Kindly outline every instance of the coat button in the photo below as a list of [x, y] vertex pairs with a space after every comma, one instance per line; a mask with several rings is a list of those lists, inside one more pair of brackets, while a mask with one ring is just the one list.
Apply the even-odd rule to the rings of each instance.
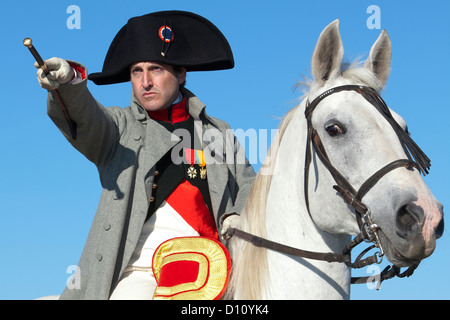
[[153, 197], [151, 197], [150, 200], [151, 203], [155, 201], [155, 198]]
[[156, 176], [160, 175], [159, 174], [159, 171], [157, 169], [154, 174]]
[[103, 257], [102, 254], [98, 253], [97, 253], [96, 257], [98, 261], [102, 261]]
[[111, 224], [109, 223], [105, 223], [104, 226], [104, 230], [106, 231], [110, 230], [111, 226]]
[[155, 182], [152, 187], [154, 188], [152, 189], [156, 189], [157, 188], [157, 184]]
[[135, 136], [134, 134], [134, 139], [135, 141], [139, 141], [141, 139], [141, 135], [137, 134]]

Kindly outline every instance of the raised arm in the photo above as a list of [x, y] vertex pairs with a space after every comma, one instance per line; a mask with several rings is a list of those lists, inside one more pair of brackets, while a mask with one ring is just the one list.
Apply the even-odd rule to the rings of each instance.
[[[78, 63], [58, 58], [53, 58], [45, 61], [49, 73], [45, 74], [40, 67], [37, 73], [39, 82], [41, 86], [49, 91], [47, 107], [47, 112], [49, 116], [71, 144], [91, 161], [97, 165], [106, 160], [112, 153], [116, 147], [119, 135], [116, 122], [111, 114], [100, 103], [96, 101], [87, 88], [86, 68]], [[51, 90], [58, 89], [59, 94], [71, 118], [75, 122], [77, 132], [76, 139], [73, 139], [70, 129], [63, 112], [57, 99]]]

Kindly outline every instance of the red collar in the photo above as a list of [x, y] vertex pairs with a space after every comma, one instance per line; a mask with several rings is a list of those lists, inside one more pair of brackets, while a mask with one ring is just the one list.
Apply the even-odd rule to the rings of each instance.
[[185, 121], [189, 118], [189, 114], [186, 107], [186, 100], [185, 98], [179, 103], [171, 106], [165, 109], [160, 110], [156, 111], [147, 111], [150, 117], [155, 120], [163, 121], [171, 123], [176, 123], [180, 122]]

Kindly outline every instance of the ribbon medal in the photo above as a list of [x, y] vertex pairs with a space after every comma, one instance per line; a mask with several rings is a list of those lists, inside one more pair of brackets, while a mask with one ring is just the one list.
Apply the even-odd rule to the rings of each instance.
[[190, 164], [190, 166], [187, 171], [187, 174], [189, 178], [193, 179], [197, 177], [197, 171], [193, 165], [198, 164], [200, 168], [200, 178], [204, 180], [206, 179], [207, 173], [206, 167], [206, 163], [204, 159], [204, 154], [202, 150], [197, 150], [185, 148], [184, 149], [186, 163]]

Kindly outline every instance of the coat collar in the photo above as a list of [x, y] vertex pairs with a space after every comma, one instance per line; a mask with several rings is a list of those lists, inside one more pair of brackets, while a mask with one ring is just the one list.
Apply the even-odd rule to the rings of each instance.
[[172, 124], [185, 121], [189, 119], [189, 114], [186, 105], [186, 100], [184, 97], [180, 102], [162, 110], [152, 111], [147, 111], [150, 117], [154, 120], [162, 121], [172, 123]]
[[[186, 107], [189, 113], [193, 118], [195, 120], [205, 120], [214, 126], [218, 128], [218, 126], [212, 118], [207, 115], [205, 109], [206, 107], [201, 100], [192, 93], [192, 92], [185, 88], [182, 88], [181, 91], [186, 100]], [[151, 120], [147, 112], [140, 104], [132, 91], [131, 98], [131, 108], [136, 120], [144, 122], [145, 121]]]

